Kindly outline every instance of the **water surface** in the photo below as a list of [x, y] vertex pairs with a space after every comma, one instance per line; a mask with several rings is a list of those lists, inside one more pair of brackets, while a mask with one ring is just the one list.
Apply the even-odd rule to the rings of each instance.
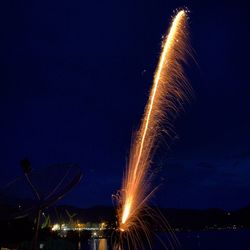
[[[250, 230], [222, 230], [220, 231], [207, 231], [189, 232], [175, 233], [178, 239], [182, 250], [250, 250]], [[109, 250], [113, 249], [107, 244], [107, 239], [93, 239], [89, 242], [88, 246], [84, 246], [81, 250]], [[153, 250], [161, 250], [165, 249], [159, 241], [155, 241], [153, 244]], [[168, 240], [168, 234], [164, 234], [160, 237], [166, 245], [170, 247]]]

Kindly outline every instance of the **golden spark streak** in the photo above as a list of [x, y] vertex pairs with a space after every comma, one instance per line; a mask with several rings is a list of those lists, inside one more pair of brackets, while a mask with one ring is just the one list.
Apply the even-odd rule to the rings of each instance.
[[172, 45], [175, 40], [175, 35], [177, 31], [178, 25], [181, 19], [185, 14], [183, 10], [179, 12], [174, 20], [167, 39], [166, 40], [163, 51], [160, 57], [160, 60], [159, 65], [154, 78], [154, 82], [152, 92], [150, 99], [149, 110], [147, 114], [146, 115], [146, 122], [145, 127], [143, 131], [142, 141], [141, 141], [138, 159], [135, 166], [134, 177], [135, 179], [138, 167], [141, 157], [145, 139], [148, 129], [150, 119], [155, 99], [156, 94], [160, 80], [162, 71], [165, 63], [167, 63], [167, 56]]
[[190, 93], [190, 90], [185, 79], [182, 63], [185, 62], [185, 56], [188, 52], [187, 37], [185, 30], [187, 16], [185, 11], [181, 10], [177, 14], [173, 21], [167, 37], [164, 41], [164, 45], [154, 77], [153, 85], [150, 94], [148, 103], [145, 110], [144, 118], [139, 130], [136, 134], [135, 141], [132, 145], [126, 175], [124, 179], [121, 195], [119, 198], [119, 205], [118, 214], [120, 230], [125, 231], [134, 226], [138, 220], [138, 216], [140, 212], [145, 206], [145, 204], [152, 192], [149, 188], [150, 182], [150, 177], [148, 171], [154, 147], [156, 140], [160, 133], [161, 126], [161, 122], [164, 118], [168, 125], [167, 133], [170, 135], [172, 130], [171, 125], [172, 120], [176, 115], [179, 109], [182, 108], [184, 102], [187, 98], [187, 93]]

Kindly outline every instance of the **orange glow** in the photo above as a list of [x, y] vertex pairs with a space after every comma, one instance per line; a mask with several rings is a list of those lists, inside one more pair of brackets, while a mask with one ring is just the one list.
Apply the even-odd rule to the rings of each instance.
[[140, 218], [140, 213], [145, 209], [148, 200], [154, 191], [150, 186], [150, 182], [152, 175], [149, 171], [155, 147], [158, 143], [159, 137], [163, 130], [170, 138], [174, 133], [172, 124], [179, 111], [183, 108], [184, 103], [188, 100], [192, 91], [186, 80], [183, 68], [183, 64], [187, 54], [189, 54], [186, 28], [187, 24], [187, 12], [181, 9], [177, 14], [173, 20], [168, 34], [162, 44], [162, 50], [157, 68], [154, 77], [153, 84], [140, 128], [135, 134], [135, 138], [131, 147], [129, 159], [120, 194], [117, 198], [119, 203], [118, 214], [119, 231], [125, 232], [135, 230], [138, 225], [143, 226], [143, 223]]
[[124, 207], [124, 210], [122, 216], [122, 223], [123, 225], [126, 221], [130, 213], [130, 211], [132, 203], [132, 197], [128, 197], [126, 201], [126, 203]]

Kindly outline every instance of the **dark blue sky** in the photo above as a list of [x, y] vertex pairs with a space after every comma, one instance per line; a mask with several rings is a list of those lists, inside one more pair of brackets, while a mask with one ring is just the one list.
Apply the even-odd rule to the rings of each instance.
[[245, 1], [144, 1], [1, 1], [1, 35], [0, 58], [1, 68], [0, 103], [1, 120], [0, 131], [0, 182], [2, 186], [22, 173], [18, 162], [27, 156], [36, 170], [53, 163], [77, 162], [84, 172], [84, 179], [62, 202], [85, 207], [100, 204], [112, 205], [111, 196], [120, 186], [133, 130], [139, 125], [158, 58], [162, 36], [168, 27], [175, 8], [188, 7], [190, 11], [190, 36], [198, 66], [191, 62], [186, 72], [195, 91], [195, 98], [176, 123], [177, 138], [172, 141], [170, 150], [162, 143], [156, 156], [153, 169], [161, 169], [155, 182], [162, 183], [154, 199], [159, 206], [193, 208], [219, 207], [230, 209], [250, 204], [250, 82], [249, 77], [250, 5]]

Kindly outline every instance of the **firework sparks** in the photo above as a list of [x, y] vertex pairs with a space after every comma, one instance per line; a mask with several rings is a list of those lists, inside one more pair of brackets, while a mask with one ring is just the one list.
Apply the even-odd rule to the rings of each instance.
[[191, 89], [186, 80], [182, 64], [186, 62], [186, 55], [189, 54], [187, 34], [187, 12], [181, 9], [174, 18], [168, 33], [162, 44], [162, 50], [157, 68], [155, 73], [152, 87], [141, 125], [135, 136], [134, 144], [132, 144], [128, 163], [120, 194], [118, 197], [118, 218], [119, 228], [121, 232], [127, 232], [135, 230], [139, 226], [143, 227], [143, 223], [140, 217], [141, 212], [145, 210], [148, 199], [154, 191], [150, 186], [151, 175], [149, 171], [154, 149], [162, 130], [162, 121], [164, 121], [166, 133], [171, 136], [173, 130], [171, 125], [179, 110], [183, 108], [183, 104], [187, 101], [191, 93]]

